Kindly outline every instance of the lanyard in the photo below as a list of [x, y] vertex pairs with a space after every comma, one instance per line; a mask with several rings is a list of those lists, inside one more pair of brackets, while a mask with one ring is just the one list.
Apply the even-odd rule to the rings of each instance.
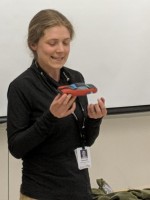
[[[83, 120], [81, 124], [80, 124], [78, 116], [77, 116], [74, 111], [72, 114], [75, 120], [79, 130], [81, 141], [81, 145], [84, 149], [85, 147], [85, 122], [86, 116], [85, 111], [78, 97], [77, 98], [77, 102], [75, 103], [78, 103], [81, 110], [81, 112], [83, 116]], [[47, 75], [42, 69], [36, 61], [34, 62], [36, 67], [35, 69], [37, 73], [38, 72], [41, 76], [43, 80], [48, 88], [49, 90], [49, 88], [56, 94], [60, 93], [61, 92], [57, 90], [57, 88], [59, 85], [59, 84]], [[66, 74], [64, 70], [62, 71], [64, 78], [65, 78], [67, 83], [70, 84], [71, 84], [70, 76], [69, 78], [67, 74]]]
[[77, 103], [79, 103], [79, 107], [80, 106], [83, 117], [82, 125], [81, 123], [80, 125], [79, 120], [76, 114], [75, 113], [74, 111], [72, 114], [73, 116], [76, 121], [76, 123], [78, 127], [80, 135], [81, 141], [81, 145], [83, 149], [85, 148], [85, 144], [86, 140], [85, 135], [85, 122], [86, 118], [85, 111], [81, 103], [77, 97]]

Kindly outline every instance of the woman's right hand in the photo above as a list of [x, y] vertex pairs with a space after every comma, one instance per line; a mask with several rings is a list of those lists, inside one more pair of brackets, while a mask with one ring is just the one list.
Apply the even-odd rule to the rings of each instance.
[[58, 94], [54, 99], [50, 106], [49, 111], [50, 109], [50, 111], [55, 117], [60, 118], [65, 117], [69, 115], [75, 111], [76, 105], [75, 101], [76, 97], [71, 95], [72, 94]]

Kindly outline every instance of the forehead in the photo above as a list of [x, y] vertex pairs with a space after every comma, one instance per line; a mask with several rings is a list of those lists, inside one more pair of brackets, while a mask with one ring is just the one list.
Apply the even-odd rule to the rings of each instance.
[[64, 26], [53, 26], [55, 27], [50, 27], [44, 30], [44, 33], [43, 37], [45, 38], [54, 39], [60, 38], [65, 39], [67, 39], [71, 37], [70, 34], [69, 30]]

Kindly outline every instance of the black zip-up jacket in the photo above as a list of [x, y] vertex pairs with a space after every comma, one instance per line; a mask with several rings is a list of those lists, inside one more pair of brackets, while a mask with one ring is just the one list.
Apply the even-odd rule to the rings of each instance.
[[[63, 118], [55, 118], [49, 110], [50, 105], [56, 95], [56, 89], [55, 85], [61, 85], [68, 84], [65, 77], [62, 72], [64, 71], [70, 79], [70, 82], [84, 82], [83, 76], [77, 71], [64, 67], [61, 70], [61, 76], [59, 84], [51, 78], [43, 78], [37, 68], [33, 60], [32, 66], [24, 72], [13, 81], [10, 83], [8, 91], [8, 114], [7, 125], [8, 143], [9, 149], [12, 155], [17, 158], [22, 158], [23, 164], [21, 192], [27, 196], [41, 200], [91, 200], [91, 192], [89, 176], [87, 169], [81, 170], [78, 169], [74, 149], [81, 146], [81, 137], [78, 125], [82, 125], [84, 115], [78, 103], [76, 108], [75, 113], [78, 118], [78, 123], [77, 122], [72, 114]], [[93, 144], [99, 133], [99, 130], [101, 119], [91, 119], [86, 116], [85, 125], [85, 145], [90, 146]], [[86, 111], [87, 107], [87, 96], [79, 97], [80, 102]]]

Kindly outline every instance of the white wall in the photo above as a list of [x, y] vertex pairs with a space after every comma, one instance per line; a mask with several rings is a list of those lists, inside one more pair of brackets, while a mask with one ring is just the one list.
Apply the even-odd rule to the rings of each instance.
[[0, 200], [7, 200], [8, 198], [8, 151], [6, 139], [6, 134], [5, 130], [6, 128], [5, 124], [0, 124]]
[[101, 133], [95, 144], [92, 148], [92, 154], [93, 166], [90, 171], [92, 184], [93, 187], [97, 187], [96, 179], [103, 178], [115, 190], [139, 187], [137, 188], [146, 187], [150, 187], [150, 158], [149, 154], [150, 150], [150, 113], [137, 114], [123, 115], [113, 116], [105, 118], [101, 127]]
[[78, 70], [84, 74], [86, 82], [94, 84], [98, 89], [98, 96], [97, 93], [95, 97], [89, 96], [95, 99], [102, 95], [106, 98], [107, 107], [117, 107], [145, 105], [149, 105], [150, 101], [149, 84], [150, 86], [150, 47], [149, 43], [150, 33], [150, 0], [83, 0], [81, 4], [81, 0], [37, 0], [32, 0], [28, 1], [24, 0], [0, 0], [0, 22], [1, 26], [0, 49], [0, 53], [1, 57], [0, 62], [0, 89], [1, 93], [0, 104], [0, 116], [6, 116], [7, 110], [7, 89], [10, 82], [30, 65], [31, 61], [30, 54], [26, 44], [28, 24], [31, 19], [39, 10], [47, 8], [53, 8], [58, 10], [68, 17], [74, 25], [75, 31], [75, 37], [72, 43], [71, 50], [68, 62], [66, 64], [69, 68], [73, 68]]
[[[141, 188], [150, 186], [150, 155], [149, 157], [150, 147], [149, 143], [150, 139], [150, 113], [141, 113], [139, 114], [134, 114], [111, 116], [107, 116], [103, 121], [101, 128], [100, 136], [99, 137], [92, 148], [92, 167], [90, 170], [90, 174], [92, 187], [98, 188], [97, 187], [96, 179], [101, 178], [107, 181], [114, 190], [119, 190], [131, 188]], [[0, 193], [0, 200], [8, 200], [8, 155], [7, 150], [6, 127], [5, 123], [0, 126]], [[21, 161], [14, 158], [10, 154], [9, 159], [9, 200], [18, 200], [19, 196], [19, 191], [21, 179]]]

